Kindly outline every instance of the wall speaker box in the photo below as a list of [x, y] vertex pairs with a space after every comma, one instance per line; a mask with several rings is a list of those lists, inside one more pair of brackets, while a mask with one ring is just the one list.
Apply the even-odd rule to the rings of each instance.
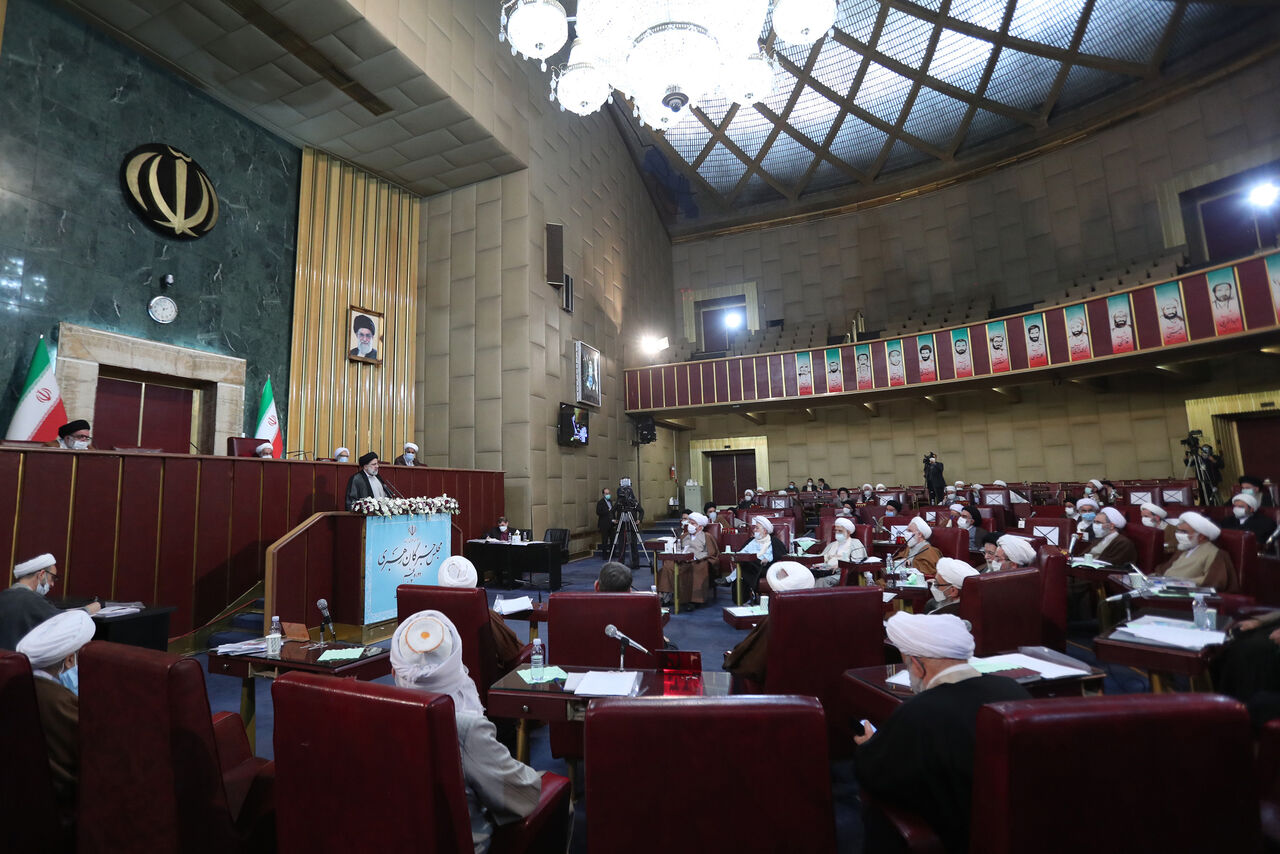
[[563, 311], [572, 314], [574, 309], [574, 281], [572, 276], [566, 274], [563, 281], [561, 293], [562, 298], [561, 307]]
[[546, 280], [549, 285], [559, 288], [563, 285], [565, 280], [564, 261], [564, 226], [560, 224], [547, 223], [545, 227], [546, 232], [545, 241]]
[[638, 444], [648, 444], [656, 441], [657, 437], [655, 420], [653, 416], [647, 414], [645, 415], [634, 416], [637, 439]]

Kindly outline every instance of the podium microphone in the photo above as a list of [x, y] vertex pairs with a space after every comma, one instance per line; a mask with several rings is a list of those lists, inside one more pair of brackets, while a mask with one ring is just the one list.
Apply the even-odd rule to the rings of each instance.
[[402, 499], [405, 498], [404, 494], [389, 480], [381, 478], [383, 484], [395, 493], [395, 497]]
[[617, 640], [645, 654], [649, 654], [649, 650], [639, 644], [617, 629], [613, 624], [609, 624], [604, 629], [606, 636]]
[[336, 642], [338, 639], [330, 613], [327, 601], [324, 597], [317, 600], [316, 605], [322, 615], [321, 634], [322, 643], [324, 639], [324, 629], [327, 624], [331, 635]]

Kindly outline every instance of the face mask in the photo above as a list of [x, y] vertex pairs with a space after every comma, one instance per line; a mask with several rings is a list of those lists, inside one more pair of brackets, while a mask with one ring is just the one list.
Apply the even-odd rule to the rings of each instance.
[[1233, 508], [1233, 513], [1237, 519], [1244, 519], [1249, 513], [1248, 509], [1244, 507], [1237, 507], [1239, 506]]
[[1179, 531], [1176, 534], [1177, 546], [1179, 550], [1189, 550], [1193, 547], [1192, 536], [1193, 535]]
[[697, 529], [697, 525], [693, 523], [688, 523], [686, 526], [686, 530], [691, 534], [696, 533]]
[[932, 596], [935, 601], [939, 603], [942, 603], [946, 601], [946, 594], [941, 588], [936, 585], [931, 585], [930, 590]]
[[896, 515], [896, 512], [892, 509], [890, 509], [885, 512], [885, 517], [892, 517]]
[[841, 532], [836, 532], [834, 535], [836, 542], [843, 542], [847, 537], [845, 533]]
[[1241, 490], [1241, 494], [1254, 495], [1255, 493], [1255, 489], [1251, 487], [1246, 487]]
[[962, 517], [957, 520], [957, 524], [959, 528], [964, 529], [969, 529], [972, 524], [970, 520], [966, 518]]
[[63, 671], [59, 676], [60, 683], [78, 696], [78, 662], [77, 664]]
[[604, 492], [604, 498], [608, 501], [611, 497], [610, 493], [606, 492], [605, 494]]
[[1092, 525], [1092, 531], [1095, 537], [1101, 538], [1105, 536], [1105, 532], [1102, 524], [1098, 522], [1094, 522]]
[[761, 541], [766, 540], [768, 536], [766, 532], [762, 531], [755, 531], [754, 534], [754, 538]]
[[416, 454], [413, 452], [405, 452], [403, 456], [406, 462], [412, 462], [415, 458]]
[[1142, 521], [1142, 525], [1153, 528], [1158, 527], [1158, 522], [1155, 518], [1143, 516]]
[[1068, 518], [1075, 518], [1077, 514], [1074, 508], [1069, 507], [1064, 509], [1065, 516]]
[[499, 525], [499, 530], [503, 532], [507, 531], [508, 529], [508, 525], [506, 524], [503, 524]]
[[41, 596], [46, 596], [52, 587], [52, 582], [47, 580], [37, 584], [36, 592]]
[[1096, 512], [1092, 511], [1088, 511], [1080, 514], [1082, 520], [1092, 523], [1097, 516]]
[[338, 462], [343, 463], [349, 462], [349, 456], [345, 455], [342, 455], [336, 458]]
[[990, 571], [997, 571], [1001, 569], [1003, 562], [997, 559], [993, 558], [987, 561], [987, 565]]
[[76, 450], [85, 450], [89, 448], [90, 444], [89, 440], [78, 439], [73, 441], [72, 447]]
[[1084, 492], [1087, 495], [1092, 495], [1094, 491], [1092, 487], [1085, 487]]

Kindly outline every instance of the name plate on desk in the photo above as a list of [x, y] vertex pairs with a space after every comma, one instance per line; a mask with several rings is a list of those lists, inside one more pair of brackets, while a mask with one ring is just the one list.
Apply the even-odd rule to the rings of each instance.
[[450, 515], [442, 513], [427, 515], [366, 516], [364, 559], [364, 604], [363, 623], [367, 625], [396, 618], [396, 588], [402, 584], [437, 584], [439, 566], [450, 554]]

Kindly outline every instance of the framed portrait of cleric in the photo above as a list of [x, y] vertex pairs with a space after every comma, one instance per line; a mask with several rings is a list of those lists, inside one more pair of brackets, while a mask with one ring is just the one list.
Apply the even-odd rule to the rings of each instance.
[[1024, 316], [1023, 325], [1028, 361], [1028, 367], [1035, 368], [1048, 366], [1049, 362], [1048, 348], [1044, 317], [1042, 312]]
[[992, 373], [1002, 373], [1011, 370], [1010, 352], [1007, 339], [1006, 321], [996, 321], [986, 324], [986, 332], [991, 369]]
[[844, 385], [841, 353], [838, 348], [830, 348], [825, 351], [824, 356], [826, 367], [826, 386], [829, 393], [844, 392]]
[[1228, 267], [1211, 271], [1207, 274], [1211, 311], [1215, 327], [1215, 332], [1218, 336], [1240, 332], [1245, 329], [1234, 268]]
[[1113, 354], [1121, 354], [1133, 352], [1137, 346], [1130, 295], [1126, 293], [1109, 297], [1106, 302], [1109, 331]]
[[1084, 304], [1076, 304], [1065, 307], [1064, 312], [1068, 341], [1069, 361], [1077, 361], [1092, 358], [1092, 349], [1089, 334], [1088, 320]]
[[348, 360], [378, 365], [382, 365], [384, 357], [382, 344], [384, 317], [382, 313], [353, 305], [349, 307], [349, 321], [348, 325], [349, 339], [348, 343], [349, 351]]
[[1162, 346], [1167, 346], [1185, 343], [1189, 340], [1185, 315], [1185, 307], [1180, 282], [1175, 281], [1157, 285], [1153, 290], [1156, 310], [1157, 312]]
[[798, 352], [796, 356], [798, 391], [800, 395], [812, 395], [814, 391], [812, 357], [810, 352]]
[[970, 351], [970, 334], [968, 328], [951, 330], [950, 339], [953, 352], [953, 363], [956, 378], [965, 378], [972, 377], [974, 373], [972, 355]]
[[602, 364], [600, 351], [581, 341], [575, 341], [575, 386], [576, 402], [597, 407], [601, 405]]
[[916, 337], [917, 357], [921, 382], [932, 382], [938, 379], [934, 336], [931, 334]]
[[888, 378], [890, 387], [906, 385], [905, 366], [903, 355], [903, 343], [901, 339], [895, 339], [887, 342], [886, 346], [887, 350]]
[[871, 362], [871, 349], [869, 345], [856, 345], [855, 350], [855, 356], [857, 389], [862, 390], [872, 389], [874, 385]]

